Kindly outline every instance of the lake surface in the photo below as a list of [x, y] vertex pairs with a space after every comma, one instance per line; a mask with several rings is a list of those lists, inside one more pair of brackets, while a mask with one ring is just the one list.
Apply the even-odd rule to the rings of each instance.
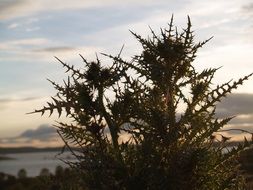
[[0, 172], [17, 176], [18, 171], [23, 168], [27, 171], [27, 176], [38, 176], [40, 173], [41, 169], [46, 168], [52, 173], [56, 172], [55, 171], [56, 166], [61, 166], [65, 168], [67, 165], [62, 161], [58, 158], [62, 158], [65, 160], [71, 161], [75, 161], [75, 159], [71, 154], [70, 152], [66, 152], [61, 155], [57, 155], [60, 153], [55, 151], [56, 152], [39, 152], [27, 153], [23, 153], [5, 154], [4, 156], [12, 158], [14, 159], [9, 160], [1, 160], [0, 163]]
[[[18, 171], [22, 168], [26, 170], [28, 176], [32, 177], [37, 176], [40, 174], [41, 169], [46, 168], [51, 172], [49, 173], [55, 173], [55, 169], [57, 166], [61, 166], [65, 168], [69, 166], [59, 159], [61, 158], [68, 161], [75, 162], [76, 160], [71, 154], [71, 152], [67, 151], [63, 154], [59, 155], [60, 151], [49, 151], [47, 152], [43, 152], [21, 153], [17, 153], [3, 154], [5, 155], [0, 154], [0, 156], [4, 156], [12, 158], [14, 159], [9, 160], [0, 160], [0, 172], [1, 172], [12, 175], [17, 176]], [[224, 153], [228, 151], [223, 149]], [[233, 147], [228, 147], [229, 150]]]

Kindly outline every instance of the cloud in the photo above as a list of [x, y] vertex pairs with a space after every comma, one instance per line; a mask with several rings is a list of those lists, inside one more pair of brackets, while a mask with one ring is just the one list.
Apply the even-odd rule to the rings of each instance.
[[27, 146], [36, 146], [43, 147], [54, 146], [58, 146], [62, 144], [62, 142], [59, 137], [56, 131], [56, 129], [51, 126], [47, 124], [43, 124], [38, 127], [39, 128], [34, 129], [30, 129], [26, 130], [18, 136], [9, 138], [1, 138], [0, 141], [1, 145], [4, 146], [8, 147]]
[[[106, 3], [104, 1], [98, 0], [77, 0], [73, 1], [63, 0], [35, 0], [37, 1], [31, 0], [2, 0], [0, 3], [0, 20], [6, 20], [15, 18], [19, 17], [28, 16], [41, 13], [42, 12], [55, 11], [64, 10], [68, 10], [85, 9], [95, 7], [108, 6], [112, 6], [110, 5], [115, 4], [118, 6], [123, 5], [135, 4], [143, 3], [143, 1], [137, 2], [133, 0], [122, 1], [111, 0], [107, 0]], [[145, 1], [145, 3], [152, 2], [151, 0], [147, 1]]]
[[42, 124], [44, 125], [40, 125], [37, 129], [30, 129], [23, 132], [18, 138], [26, 138], [32, 140], [48, 141], [49, 140], [57, 134], [56, 131], [56, 129], [51, 126], [50, 126], [46, 124]]
[[79, 54], [84, 54], [86, 58], [90, 58], [94, 56], [96, 52], [102, 52], [102, 48], [91, 46], [80, 46], [74, 47], [66, 46], [62, 45], [64, 46], [50, 46], [43, 48], [38, 49], [34, 49], [29, 52], [27, 52], [27, 59], [30, 59], [36, 57], [40, 57], [40, 59], [44, 61], [49, 61], [47, 62], [54, 60], [55, 55], [56, 56], [59, 58], [69, 62], [76, 61], [80, 62], [81, 59], [80, 58]]
[[25, 28], [25, 30], [28, 30], [30, 28], [36, 28], [36, 30], [40, 29], [40, 27], [36, 26], [33, 25], [39, 21], [39, 18], [34, 17], [32, 18], [25, 19], [23, 20], [19, 20], [8, 24], [7, 27], [8, 29], [13, 30], [19, 28]]
[[[234, 129], [232, 130], [227, 132], [227, 133], [232, 135], [243, 134], [248, 134], [246, 133], [242, 133], [244, 132], [240, 131], [241, 130], [247, 131], [251, 133], [253, 132], [252, 124], [243, 124], [245, 125], [240, 124], [236, 125], [238, 124], [233, 124], [231, 125], [230, 125], [224, 128], [225, 129]], [[237, 130], [238, 128], [239, 130]]]
[[[34, 129], [38, 126], [42, 124], [47, 123], [53, 124], [56, 120], [62, 122], [67, 123], [69, 122], [68, 118], [63, 117], [59, 119], [57, 114], [53, 114], [49, 119], [48, 113], [43, 117], [41, 117], [41, 114], [25, 114], [34, 111], [34, 109], [38, 109], [42, 108], [45, 104], [45, 102], [50, 102], [50, 95], [56, 92], [47, 93], [41, 90], [35, 90], [33, 91], [21, 92], [17, 91], [15, 95], [9, 94], [10, 98], [7, 96], [1, 98], [4, 99], [10, 99], [10, 101], [5, 100], [5, 103], [0, 104], [1, 123], [0, 134], [0, 138], [11, 137], [17, 137], [21, 134], [27, 129]], [[29, 98], [25, 99], [25, 97], [31, 97], [36, 93], [38, 98], [32, 98], [28, 101]], [[22, 99], [25, 101], [13, 101], [16, 100], [20, 100]], [[48, 82], [44, 82], [48, 85]]]
[[217, 106], [219, 115], [249, 115], [253, 114], [253, 94], [241, 93], [237, 93], [229, 95], [226, 99], [225, 99]]
[[20, 26], [20, 24], [18, 23], [13, 23], [9, 25], [8, 26], [9, 29], [14, 29]]
[[27, 48], [37, 46], [35, 47], [40, 46], [50, 44], [50, 41], [48, 39], [42, 38], [25, 38], [23, 39], [13, 40], [2, 42], [0, 45], [0, 50], [5, 51], [9, 51], [7, 52], [14, 51], [21, 49], [19, 50], [25, 50], [22, 48]]
[[245, 19], [246, 21], [247, 19], [250, 24], [248, 24], [247, 28], [245, 30], [245, 34], [250, 37], [248, 38], [252, 40], [253, 40], [252, 36], [253, 30], [253, 23], [252, 25], [253, 18], [252, 20], [253, 16], [253, 3], [248, 3], [250, 4], [247, 4], [243, 6], [242, 5], [241, 11], [242, 15]]
[[45, 62], [52, 61], [54, 56], [64, 57], [64, 59], [69, 59], [69, 57], [72, 61], [74, 59], [79, 58], [78, 54], [82, 54], [85, 53], [85, 55], [89, 57], [90, 56], [95, 54], [95, 52], [101, 52], [101, 48], [93, 46], [79, 46], [77, 45], [76, 47], [68, 46], [64, 45], [64, 43], [44, 38], [25, 38], [23, 39], [13, 40], [2, 42], [0, 45], [0, 49], [2, 52], [6, 52], [6, 55], [1, 57], [0, 61], [20, 61], [18, 62], [26, 61], [33, 62], [34, 59], [38, 59]]
[[[217, 112], [219, 117], [237, 115], [237, 117], [232, 120], [224, 129], [241, 129], [253, 132], [253, 94], [238, 93], [236, 94], [231, 94], [218, 105]], [[4, 138], [0, 140], [0, 142], [3, 146], [8, 145], [13, 145], [11, 146], [20, 145], [34, 145], [36, 142], [36, 146], [41, 146], [43, 143], [43, 146], [47, 146], [47, 144], [54, 146], [58, 143], [58, 145], [61, 141], [56, 133], [56, 129], [51, 126], [47, 124], [44, 124], [35, 129], [30, 129], [25, 131], [13, 138]], [[234, 136], [233, 140], [238, 139], [242, 139], [244, 133], [242, 134], [238, 131], [231, 131], [226, 133], [229, 136]], [[31, 98], [15, 99], [15, 101], [27, 101], [32, 100], [37, 98], [29, 97]], [[6, 99], [0, 99], [0, 102], [4, 102], [13, 101], [13, 99], [4, 98]], [[124, 133], [121, 137], [121, 140], [128, 138]]]
[[35, 31], [40, 30], [40, 27], [30, 27], [32, 28], [28, 28], [24, 29], [28, 32], [32, 32]]
[[[34, 4], [36, 3], [33, 3], [31, 4], [32, 1], [28, 0], [4, 0], [0, 1], [0, 19], [7, 19], [14, 18], [18, 16], [23, 16], [27, 14], [29, 14], [30, 11], [28, 10], [32, 10], [34, 7], [35, 9]], [[30, 8], [29, 6], [30, 4]]]
[[59, 47], [50, 47], [39, 49], [33, 51], [38, 52], [42, 52], [46, 53], [50, 52], [59, 53], [59, 52], [61, 53], [75, 50], [77, 49], [73, 47], [61, 46], [57, 46]]
[[[217, 116], [220, 117], [226, 117], [235, 116], [224, 129], [240, 129], [245, 130], [251, 132], [253, 132], [253, 94], [241, 93], [236, 93], [230, 95], [219, 104], [218, 103], [217, 110]], [[239, 135], [238, 138], [244, 136], [242, 135], [246, 135], [246, 133], [242, 133], [241, 131], [232, 130], [227, 132], [228, 135]]]
[[28, 97], [26, 98], [0, 98], [0, 111], [7, 109], [9, 106], [7, 106], [13, 103], [22, 102], [23, 102], [36, 100], [41, 98], [35, 97]]
[[28, 97], [26, 98], [0, 98], [0, 103], [7, 103], [11, 102], [24, 101], [29, 101], [39, 99], [38, 97]]
[[243, 13], [250, 15], [253, 15], [253, 3], [250, 3], [241, 7], [243, 8], [241, 9]]

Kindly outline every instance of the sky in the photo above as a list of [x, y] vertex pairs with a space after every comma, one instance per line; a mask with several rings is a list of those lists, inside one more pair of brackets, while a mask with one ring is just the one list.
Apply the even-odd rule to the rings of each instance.
[[[45, 104], [56, 92], [46, 79], [48, 78], [60, 83], [65, 76], [64, 70], [54, 57], [58, 57], [65, 62], [81, 67], [82, 62], [78, 54], [82, 55], [89, 60], [95, 59], [96, 52], [103, 59], [100, 52], [116, 55], [124, 43], [123, 57], [130, 58], [140, 51], [140, 46], [128, 30], [133, 31], [144, 36], [150, 35], [149, 26], [159, 33], [160, 27], [166, 27], [173, 13], [174, 16], [174, 24], [180, 29], [186, 26], [188, 14], [190, 16], [195, 34], [196, 42], [205, 40], [213, 36], [213, 39], [200, 50], [194, 65], [199, 70], [212, 67], [222, 67], [217, 73], [214, 82], [218, 84], [232, 79], [236, 79], [253, 72], [253, 3], [249, 0], [215, 0], [211, 1], [205, 0], [180, 0], [176, 1], [168, 0], [127, 0], [121, 1], [111, 0], [0, 0], [0, 122], [0, 146], [11, 142], [20, 144], [24, 142], [29, 144], [44, 141], [40, 137], [36, 139], [24, 135], [27, 131], [40, 132], [53, 124], [57, 117], [42, 117], [36, 114], [30, 115], [25, 114]], [[231, 122], [231, 126], [243, 128], [253, 131], [253, 78], [236, 90], [234, 94], [219, 105], [219, 113], [223, 115], [230, 114], [239, 116]], [[28, 141], [16, 141], [13, 139], [22, 139], [26, 137]]]

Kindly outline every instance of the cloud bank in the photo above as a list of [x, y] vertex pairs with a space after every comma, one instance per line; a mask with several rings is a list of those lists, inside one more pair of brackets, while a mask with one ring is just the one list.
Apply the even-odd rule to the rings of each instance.
[[[137, 5], [144, 2], [145, 1], [138, 1], [130, 0], [124, 1], [108, 0], [104, 1], [98, 0], [76, 0], [72, 1], [64, 0], [35, 0], [37, 1], [31, 0], [2, 0], [0, 3], [0, 19], [5, 20], [7, 19], [11, 19], [24, 16], [28, 16], [44, 12], [56, 11], [65, 10], [70, 10], [85, 9], [97, 7], [102, 7], [115, 5], [118, 6], [122, 6], [132, 4]], [[144, 3], [149, 3], [153, 1], [149, 0], [148, 0]]]
[[39, 128], [34, 129], [30, 129], [26, 130], [18, 136], [9, 138], [4, 138], [0, 139], [0, 142], [1, 146], [8, 147], [14, 147], [29, 146], [48, 147], [53, 146], [53, 147], [62, 145], [63, 144], [57, 133], [55, 128], [47, 124], [43, 124], [38, 127]]
[[[225, 127], [228, 129], [242, 129], [250, 132], [253, 133], [253, 94], [243, 93], [236, 93], [230, 95], [217, 105], [217, 117], [222, 118], [234, 116], [236, 117], [234, 118], [230, 121], [228, 126]], [[240, 134], [240, 132], [238, 131], [232, 131], [228, 132], [229, 135]]]
[[44, 124], [42, 125], [41, 125], [36, 129], [30, 129], [23, 132], [18, 138], [23, 138], [32, 139], [30, 140], [34, 139], [43, 141], [47, 141], [51, 139], [53, 137], [55, 137], [56, 133], [56, 129], [51, 126]]

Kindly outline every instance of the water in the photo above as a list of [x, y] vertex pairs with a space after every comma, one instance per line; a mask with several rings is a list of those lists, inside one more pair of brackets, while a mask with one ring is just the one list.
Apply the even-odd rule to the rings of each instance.
[[[23, 168], [26, 170], [28, 176], [32, 177], [37, 176], [40, 174], [41, 169], [46, 168], [51, 172], [49, 173], [55, 173], [55, 169], [57, 166], [61, 166], [66, 169], [67, 165], [63, 162], [59, 158], [65, 159], [63, 160], [71, 161], [75, 162], [76, 160], [71, 154], [71, 153], [66, 151], [65, 153], [59, 156], [58, 157], [59, 151], [51, 151], [49, 152], [42, 152], [24, 153], [20, 153], [6, 154], [3, 156], [9, 157], [14, 159], [10, 160], [0, 160], [0, 172], [4, 172], [4, 173], [12, 175], [17, 176], [18, 171]], [[223, 150], [225, 154], [228, 150]], [[229, 147], [229, 150], [232, 148], [233, 147]]]
[[72, 156], [70, 152], [67, 152], [62, 155], [58, 156], [59, 152], [34, 152], [32, 153], [21, 153], [7, 154], [3, 155], [15, 159], [7, 160], [1, 160], [0, 163], [0, 172], [2, 172], [16, 176], [17, 176], [18, 171], [22, 168], [26, 169], [27, 175], [28, 176], [32, 177], [34, 176], [38, 176], [41, 170], [41, 169], [46, 168], [52, 173], [56, 172], [55, 171], [56, 166], [61, 166], [66, 169], [67, 165], [58, 158], [62, 158], [65, 160], [71, 161], [75, 161], [74, 157]]

